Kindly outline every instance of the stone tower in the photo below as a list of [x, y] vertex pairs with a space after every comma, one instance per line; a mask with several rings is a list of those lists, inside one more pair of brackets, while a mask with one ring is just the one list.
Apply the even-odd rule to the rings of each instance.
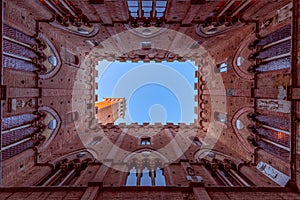
[[96, 117], [99, 121], [97, 122], [104, 124], [110, 123], [114, 123], [118, 118], [124, 118], [125, 113], [126, 109], [126, 102], [125, 98], [103, 98], [103, 100], [95, 103], [96, 111]]
[[[0, 199], [172, 199], [214, 199], [299, 199], [300, 175], [300, 43], [300, 4], [298, 0], [108, 0], [3, 0], [2, 4], [1, 79], [0, 91], [1, 111]], [[195, 111], [196, 119], [194, 123], [138, 124], [99, 124], [96, 115], [96, 94], [98, 73], [94, 67], [102, 60], [124, 62], [175, 62], [193, 61], [197, 67], [195, 71]], [[180, 87], [178, 80], [174, 79], [174, 86]], [[108, 103], [115, 109], [120, 105]], [[134, 78], [127, 82], [135, 82]]]

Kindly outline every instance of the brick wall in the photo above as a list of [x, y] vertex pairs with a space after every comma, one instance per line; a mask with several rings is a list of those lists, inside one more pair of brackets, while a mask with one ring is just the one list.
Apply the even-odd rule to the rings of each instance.
[[[37, 27], [34, 18], [41, 18], [44, 11], [45, 18], [50, 18], [48, 11], [41, 9], [35, 10], [40, 4], [19, 1], [15, 2], [5, 1], [5, 17], [8, 25], [4, 25], [4, 34], [16, 40], [32, 45], [34, 41], [33, 37], [37, 35], [36, 30], [44, 34], [53, 44], [62, 57], [62, 67], [54, 76], [48, 79], [38, 80], [32, 63], [5, 56], [4, 61], [4, 84], [8, 87], [9, 97], [23, 98], [27, 95], [35, 97], [38, 102], [38, 106], [48, 106], [57, 111], [62, 123], [57, 135], [49, 146], [38, 155], [41, 163], [52, 161], [75, 150], [85, 148], [77, 134], [76, 123], [66, 123], [68, 118], [67, 113], [76, 111], [77, 106], [86, 104], [92, 97], [89, 81], [94, 81], [89, 68], [94, 67], [89, 62], [87, 69], [80, 69], [67, 63], [68, 59], [63, 56], [65, 51], [71, 52], [78, 57], [80, 63], [86, 62], [85, 58], [91, 52], [91, 47], [84, 42], [84, 38], [55, 27], [43, 21]], [[204, 109], [208, 111], [206, 126], [210, 123], [210, 115], [227, 107], [226, 113], [230, 121], [237, 111], [246, 106], [254, 106], [254, 102], [250, 95], [250, 90], [253, 86], [254, 81], [245, 80], [237, 76], [232, 69], [233, 58], [237, 49], [246, 36], [255, 30], [255, 24], [250, 23], [244, 26], [213, 38], [204, 39], [199, 37], [194, 30], [194, 26], [181, 27], [180, 24], [170, 24], [171, 29], [191, 36], [196, 41], [200, 41], [212, 56], [216, 64], [228, 60], [228, 72], [219, 74], [222, 80], [216, 83], [216, 92], [223, 83], [226, 88], [235, 91], [234, 96], [216, 95], [205, 95], [204, 99], [208, 102]], [[116, 127], [108, 128], [100, 127], [107, 139], [101, 142], [110, 142], [129, 152], [148, 149], [159, 149], [170, 143], [170, 139], [181, 131], [177, 126], [171, 126], [157, 131], [155, 136], [151, 138], [151, 145], [147, 148], [140, 145], [140, 138], [135, 136], [147, 136], [155, 131], [146, 127], [133, 127], [125, 137], [120, 128]], [[164, 172], [168, 183], [177, 186], [189, 186], [184, 169], [180, 163], [180, 159], [191, 164], [195, 170], [196, 174], [202, 176], [207, 186], [215, 186], [220, 184], [203, 165], [194, 160], [194, 155], [199, 149], [196, 145], [190, 145], [180, 158], [172, 160], [173, 164], [165, 167]], [[234, 133], [230, 122], [227, 127], [219, 123], [213, 123], [211, 129], [213, 133], [221, 130], [221, 134], [214, 148], [227, 154], [250, 161], [251, 157], [244, 149]], [[182, 199], [192, 193], [189, 188], [190, 192], [173, 191], [152, 193], [149, 197], [148, 192], [126, 191], [122, 193], [113, 191], [104, 192], [98, 197], [107, 196], [114, 198], [126, 197], [131, 198], [139, 195], [146, 198], [156, 198], [170, 197]], [[59, 192], [51, 191], [46, 192], [42, 191], [38, 194], [31, 192], [2, 194], [6, 197], [13, 198], [27, 197], [31, 199], [38, 198], [81, 198], [84, 192], [71, 190]], [[27, 157], [29, 149], [34, 141], [30, 141], [2, 153], [6, 161], [5, 165], [10, 163], [12, 174], [24, 173], [19, 171], [18, 159]], [[75, 5], [84, 11], [92, 19], [99, 20], [100, 18], [107, 19], [111, 17], [107, 11], [117, 9], [104, 5], [91, 5], [86, 2], [76, 1]], [[25, 110], [19, 110], [11, 115], [18, 115], [2, 119], [2, 129], [7, 129], [31, 122], [35, 119], [32, 113], [36, 108], [32, 110], [28, 109], [28, 115], [20, 115]], [[114, 34], [127, 30], [121, 22], [112, 26], [100, 26], [100, 33], [90, 38], [102, 42]], [[30, 58], [37, 57], [31, 49], [4, 40], [4, 51]], [[125, 184], [125, 175], [113, 169], [109, 169], [104, 179], [106, 186]], [[258, 1], [256, 9], [260, 19], [271, 11], [275, 11], [284, 1], [268, 3]], [[73, 184], [86, 186], [88, 182], [101, 167], [97, 164], [87, 168]], [[277, 33], [269, 35], [261, 40], [262, 45], [286, 37], [290, 32], [290, 25]], [[270, 62], [262, 69], [275, 70], [290, 67], [289, 57], [275, 62]], [[156, 44], [161, 44], [166, 41], [174, 41], [169, 45], [180, 49], [180, 33], [165, 37], [159, 37]], [[17, 140], [26, 136], [32, 129], [12, 132], [8, 135], [4, 135], [4, 144], [9, 143], [13, 138]], [[100, 152], [117, 160], [122, 158], [122, 152], [110, 149], [101, 143]], [[265, 52], [265, 56], [271, 56], [287, 51], [289, 43], [280, 46], [274, 47], [274, 51]], [[268, 77], [258, 77], [257, 81], [261, 81], [257, 89], [264, 89], [276, 74], [276, 72]], [[272, 161], [272, 165], [276, 165], [276, 157], [266, 154], [258, 156], [258, 160]], [[226, 194], [222, 191], [216, 194], [211, 192], [211, 197], [231, 196], [233, 198], [238, 198], [240, 194]], [[276, 152], [286, 160], [288, 153], [262, 144], [267, 149]], [[33, 183], [37, 181], [37, 176], [26, 175], [27, 183]], [[115, 40], [112, 45], [114, 50], [121, 51], [123, 46]], [[176, 10], [183, 11], [180, 6], [171, 10], [168, 16], [172, 18]], [[48, 170], [36, 168], [38, 176], [48, 173]], [[85, 112], [77, 121], [88, 119], [89, 112]], [[187, 128], [184, 133], [185, 138], [195, 131]], [[95, 134], [83, 128], [81, 134]], [[42, 96], [37, 96], [38, 87], [42, 89]], [[282, 116], [271, 112], [263, 113], [272, 116]], [[273, 119], [267, 122], [278, 122], [277, 118]], [[212, 103], [218, 104], [213, 111]], [[186, 13], [182, 13], [181, 19], [185, 18]], [[274, 91], [267, 96], [273, 97]], [[252, 13], [251, 9], [244, 14]], [[289, 125], [284, 122], [285, 129]], [[170, 154], [178, 154], [178, 152], [170, 152]], [[103, 15], [99, 16], [99, 9]], [[94, 59], [100, 59], [100, 55]], [[33, 163], [33, 157], [29, 164]], [[4, 100], [4, 105], [8, 104]], [[10, 182], [14, 179], [10, 177]]]

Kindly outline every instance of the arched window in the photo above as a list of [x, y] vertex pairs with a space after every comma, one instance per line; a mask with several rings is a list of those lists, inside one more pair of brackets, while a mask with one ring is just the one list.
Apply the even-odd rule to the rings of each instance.
[[143, 167], [140, 180], [140, 186], [152, 186], [151, 173], [152, 173], [154, 172], [150, 172], [149, 168], [150, 168], [149, 166], [145, 164]]
[[158, 167], [157, 167], [155, 171], [155, 186], [166, 186], [166, 182], [165, 177], [163, 173], [163, 169], [162, 169]]
[[130, 165], [130, 169], [126, 179], [126, 181], [125, 185], [128, 186], [166, 186], [166, 182], [163, 170], [161, 167], [161, 163], [160, 162], [156, 162], [155, 167], [151, 168], [149, 163], [148, 161], [144, 161], [142, 167], [138, 168], [135, 162]]
[[[141, 3], [141, 8], [139, 8], [139, 1], [137, 0], [127, 0], [127, 3], [130, 15], [134, 18], [140, 18], [144, 17], [147, 18], [151, 17], [155, 18], [159, 18], [163, 17], [166, 7], [167, 4], [167, 0], [157, 0], [153, 2], [152, 0], [142, 0]], [[152, 10], [152, 8], [155, 8], [155, 10]], [[155, 2], [155, 5], [152, 4]], [[142, 16], [140, 14], [141, 12]]]
[[137, 1], [128, 0], [127, 2], [129, 11], [131, 16], [131, 17], [136, 18], [138, 17], [138, 9], [139, 9], [138, 5], [138, 1], [136, 0]]
[[129, 186], [136, 186], [137, 184], [137, 171], [135, 166], [131, 166], [133, 167], [131, 168], [126, 180], [126, 184], [124, 185]]

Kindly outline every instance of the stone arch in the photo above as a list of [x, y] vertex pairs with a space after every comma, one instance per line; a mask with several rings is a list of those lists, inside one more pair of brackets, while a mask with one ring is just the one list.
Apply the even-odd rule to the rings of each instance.
[[143, 149], [133, 152], [130, 154], [123, 160], [126, 164], [128, 168], [128, 174], [126, 180], [126, 186], [134, 186], [138, 185], [143, 186], [166, 186], [166, 177], [164, 176], [163, 169], [166, 164], [168, 164], [168, 159], [160, 153], [156, 151], [152, 150], [148, 148], [143, 148]]
[[[38, 147], [39, 151], [40, 151], [46, 148], [52, 141], [56, 136], [61, 126], [62, 121], [58, 114], [53, 108], [45, 106], [41, 106], [43, 107], [39, 107], [38, 112], [44, 113], [43, 120], [42, 118], [42, 122], [44, 125], [44, 130], [45, 131], [41, 132], [42, 140], [43, 140], [41, 144]], [[55, 128], [53, 124], [51, 126], [53, 127], [49, 127], [51, 122], [55, 123]], [[55, 120], [55, 122], [53, 121], [51, 120]]]
[[206, 158], [211, 159], [209, 160], [215, 159], [222, 160], [226, 159], [231, 161], [238, 165], [239, 164], [244, 163], [244, 161], [230, 155], [228, 155], [219, 151], [208, 149], [210, 148], [201, 148], [200, 150], [196, 151], [194, 155], [194, 159], [198, 162], [201, 162], [201, 159]]
[[58, 23], [55, 21], [53, 22], [50, 23], [50, 24], [55, 27], [71, 33], [77, 35], [79, 35], [85, 37], [91, 37], [97, 34], [98, 33], [100, 28], [98, 24], [92, 24], [91, 26], [87, 26], [83, 24], [79, 27], [77, 27], [71, 24], [67, 27]]
[[78, 178], [81, 172], [82, 171], [86, 169], [90, 162], [94, 160], [93, 156], [86, 150], [79, 150], [75, 151], [59, 157], [52, 161], [47, 163], [49, 165], [52, 167], [51, 172], [47, 174], [43, 177], [41, 179], [37, 184], [39, 186], [56, 186], [69, 185], [73, 180]]
[[247, 187], [256, 185], [247, 176], [246, 174], [241, 173], [241, 169], [244, 165], [246, 166], [248, 165], [244, 160], [238, 159], [230, 155], [228, 155], [218, 151], [206, 149], [202, 149], [197, 152], [194, 157], [197, 162], [203, 164], [207, 170], [209, 170], [212, 174], [215, 180], [218, 180], [219, 185], [232, 186], [245, 186]]
[[204, 26], [204, 24], [199, 24], [195, 26], [195, 31], [198, 35], [202, 37], [207, 38], [223, 34], [229, 31], [237, 29], [243, 26], [245, 24], [242, 22], [237, 22], [237, 23], [231, 26], [228, 26], [224, 24], [222, 25], [216, 26], [212, 24], [208, 26]]
[[[81, 158], [81, 160], [87, 159], [91, 159], [94, 160], [94, 156], [89, 151], [85, 149], [81, 149], [74, 151], [66, 154], [57, 158], [50, 162], [54, 164], [59, 162], [60, 161], [64, 159], [70, 159]], [[81, 156], [83, 157], [80, 157]]]
[[42, 73], [42, 72], [38, 74], [39, 78], [44, 79], [48, 79], [54, 76], [60, 69], [62, 65], [61, 58], [57, 50], [53, 44], [44, 34], [40, 33], [39, 32], [39, 37], [44, 43], [45, 47], [46, 48], [42, 50], [42, 53], [46, 56], [47, 56], [46, 60], [42, 63], [40, 64], [44, 65], [46, 71]]
[[[236, 135], [238, 139], [241, 143], [244, 149], [249, 153], [253, 152], [254, 149], [253, 148], [247, 140], [247, 137], [251, 136], [249, 135], [245, 137], [237, 127], [237, 122], [242, 115], [246, 115], [254, 112], [254, 108], [252, 107], [244, 107], [240, 109], [233, 115], [233, 117], [231, 121], [231, 126], [233, 127], [235, 135]], [[247, 130], [247, 129], [245, 131], [249, 132]], [[247, 126], [248, 125], [244, 126], [247, 127]]]
[[[169, 28], [169, 25], [167, 24], [163, 24], [162, 27], [145, 27], [141, 27], [135, 28], [128, 24], [123, 25], [131, 32], [136, 35], [143, 38], [149, 38], [157, 36], [160, 34], [161, 34]], [[146, 34], [143, 33], [147, 32], [146, 33]]]
[[169, 164], [169, 159], [163, 155], [163, 154], [159, 152], [154, 150], [155, 149], [146, 148], [142, 148], [126, 156], [123, 160], [123, 162], [129, 164], [134, 161], [137, 162], [143, 162], [143, 160], [147, 159], [147, 160], [155, 162], [158, 161], [162, 164], [162, 166]]
[[[233, 69], [237, 76], [244, 80], [251, 81], [254, 79], [254, 74], [252, 74], [247, 70], [254, 64], [248, 60], [248, 56], [255, 52], [255, 49], [250, 49], [249, 46], [256, 38], [256, 34], [255, 33], [251, 33], [250, 35], [246, 37], [246, 38], [240, 45], [234, 56], [232, 63]], [[241, 65], [242, 66], [238, 66], [238, 59], [240, 58], [243, 57], [244, 61]]]

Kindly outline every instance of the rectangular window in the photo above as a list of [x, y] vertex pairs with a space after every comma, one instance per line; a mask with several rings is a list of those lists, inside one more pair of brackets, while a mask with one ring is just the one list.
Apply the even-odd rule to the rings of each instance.
[[227, 114], [218, 112], [215, 112], [214, 115], [215, 120], [224, 124], [227, 124]]
[[141, 145], [151, 145], [150, 138], [142, 138], [141, 141]]

